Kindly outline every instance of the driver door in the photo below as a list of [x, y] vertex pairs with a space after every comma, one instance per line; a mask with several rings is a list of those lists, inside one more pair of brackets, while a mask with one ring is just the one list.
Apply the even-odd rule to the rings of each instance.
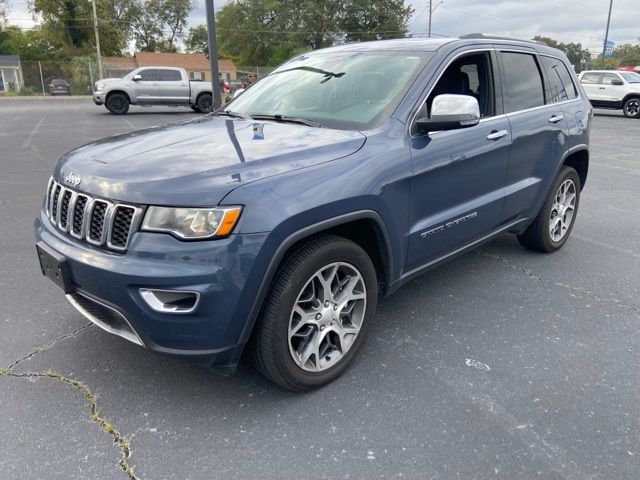
[[136, 101], [141, 104], [154, 102], [157, 98], [159, 94], [158, 73], [157, 69], [144, 69], [138, 72], [141, 77], [141, 79], [132, 82], [135, 95]]
[[498, 71], [493, 52], [459, 53], [452, 58], [417, 113], [416, 118], [428, 115], [431, 104], [436, 95], [445, 94], [469, 95], [475, 97], [480, 105], [481, 122], [474, 126], [455, 130], [432, 132], [427, 135], [418, 135], [413, 128], [410, 141], [413, 169], [411, 188], [410, 229], [406, 271], [410, 271], [432, 262], [493, 232], [500, 224], [511, 137], [509, 122], [502, 112], [502, 97], [496, 82]]

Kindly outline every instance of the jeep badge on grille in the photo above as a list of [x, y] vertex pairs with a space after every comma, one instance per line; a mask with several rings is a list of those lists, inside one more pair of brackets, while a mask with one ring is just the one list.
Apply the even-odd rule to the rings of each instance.
[[76, 175], [75, 172], [71, 171], [65, 178], [65, 182], [75, 187], [79, 185], [81, 181], [82, 180], [80, 176]]

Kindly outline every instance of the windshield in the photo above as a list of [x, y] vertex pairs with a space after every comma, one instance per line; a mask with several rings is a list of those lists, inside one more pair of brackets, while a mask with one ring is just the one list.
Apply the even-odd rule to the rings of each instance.
[[617, 72], [629, 83], [640, 83], [640, 74], [639, 74], [635, 72]]
[[373, 128], [387, 120], [432, 53], [427, 52], [388, 51], [384, 52], [345, 51], [303, 55], [286, 63], [245, 91], [224, 108], [238, 115], [265, 115], [309, 120], [330, 128], [362, 130]]

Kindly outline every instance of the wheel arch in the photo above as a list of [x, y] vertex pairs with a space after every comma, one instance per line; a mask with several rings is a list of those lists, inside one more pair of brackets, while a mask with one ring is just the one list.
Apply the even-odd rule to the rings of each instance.
[[633, 92], [626, 94], [623, 98], [620, 105], [624, 105], [625, 102], [632, 98], [636, 98], [640, 100], [640, 92]]
[[581, 189], [583, 189], [587, 179], [589, 162], [589, 152], [586, 147], [571, 151], [564, 159], [562, 165], [570, 166], [576, 170], [580, 179]]
[[375, 268], [379, 283], [383, 287], [390, 284], [393, 270], [393, 260], [390, 239], [381, 215], [372, 210], [363, 210], [342, 215], [313, 224], [300, 229], [290, 234], [280, 244], [273, 255], [268, 265], [239, 339], [239, 343], [245, 343], [249, 340], [261, 310], [272, 286], [278, 270], [284, 261], [310, 240], [326, 234], [337, 235], [353, 241], [365, 250], [371, 258]]

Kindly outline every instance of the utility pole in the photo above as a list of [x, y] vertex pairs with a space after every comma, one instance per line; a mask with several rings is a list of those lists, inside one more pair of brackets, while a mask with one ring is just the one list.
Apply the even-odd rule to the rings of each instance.
[[214, 0], [205, 0], [206, 7], [207, 27], [208, 32], [209, 54], [213, 98], [213, 109], [215, 110], [221, 107], [221, 95], [219, 79], [217, 46], [216, 41], [215, 19]]
[[99, 78], [102, 79], [103, 77], [102, 63], [99, 36], [98, 21], [97, 17], [96, 0], [92, 0], [93, 18], [94, 28], [96, 45], [98, 72]]
[[431, 38], [431, 34], [432, 16], [435, 11], [443, 2], [444, 4], [444, 0], [439, 1], [434, 7], [433, 4], [433, 0], [429, 0], [429, 4], [428, 9], [429, 7], [428, 26], [428, 38]]
[[602, 60], [602, 64], [604, 67], [605, 59], [605, 55], [607, 47], [609, 31], [612, 8], [613, 0], [610, 0], [610, 2], [608, 14], [605, 37], [603, 45]]

